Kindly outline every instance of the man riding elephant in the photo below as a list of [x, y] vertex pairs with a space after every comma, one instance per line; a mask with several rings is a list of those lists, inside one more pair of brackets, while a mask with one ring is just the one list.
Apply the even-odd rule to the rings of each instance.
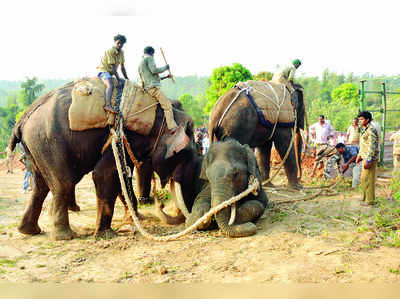
[[125, 60], [124, 55], [122, 48], [126, 41], [126, 36], [118, 34], [114, 38], [114, 46], [110, 49], [105, 52], [100, 64], [97, 68], [99, 72], [97, 76], [102, 79], [106, 86], [106, 104], [104, 107], [105, 111], [113, 113], [117, 113], [112, 107], [111, 102], [114, 86], [112, 78], [113, 74], [115, 76], [118, 82], [117, 88], [118, 87], [123, 85], [123, 80], [119, 76], [117, 70], [119, 65], [121, 65], [121, 70], [123, 74], [125, 79], [128, 80], [128, 78], [124, 64]]
[[172, 108], [171, 102], [161, 90], [161, 85], [160, 81], [167, 78], [171, 78], [171, 74], [164, 77], [160, 77], [159, 74], [170, 69], [168, 64], [163, 67], [157, 68], [154, 61], [154, 55], [155, 51], [153, 47], [149, 46], [144, 49], [144, 53], [143, 58], [140, 64], [138, 69], [142, 82], [142, 87], [154, 98], [159, 102], [164, 112], [166, 120], [167, 126], [171, 133], [175, 132], [177, 128], [176, 124], [173, 117]]
[[298, 59], [294, 59], [296, 60], [293, 60], [292, 64], [288, 66], [286, 66], [281, 69], [275, 74], [274, 75], [271, 81], [284, 84], [286, 86], [290, 93], [293, 93], [296, 88], [295, 89], [294, 80], [294, 76], [297, 68], [299, 68], [302, 62]]

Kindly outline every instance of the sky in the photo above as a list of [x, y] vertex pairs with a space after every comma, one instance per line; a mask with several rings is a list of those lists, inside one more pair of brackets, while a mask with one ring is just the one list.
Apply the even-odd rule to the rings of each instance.
[[2, 42], [0, 49], [1, 64], [0, 71], [0, 80], [22, 80], [26, 77], [36, 76], [40, 79], [65, 79], [97, 75], [96, 68], [105, 50], [112, 48], [114, 35], [121, 33], [127, 37], [127, 42], [124, 46], [127, 73], [131, 79], [137, 79], [137, 67], [142, 56], [144, 47], [151, 45], [156, 49], [155, 57], [157, 65], [164, 65], [159, 49], [163, 48], [172, 72], [176, 77], [189, 75], [210, 76], [214, 68], [239, 62], [255, 74], [261, 71], [276, 71], [278, 65], [286, 65], [298, 57], [303, 63], [297, 73], [309, 76], [320, 76], [325, 68], [338, 73], [361, 75], [368, 72], [375, 75], [400, 75], [399, 50], [399, 21], [400, 1], [376, 0], [297, 1], [213, 0], [190, 1], [166, 0], [162, 1], [120, 0], [36, 0], [3, 1], [0, 13], [0, 23]]

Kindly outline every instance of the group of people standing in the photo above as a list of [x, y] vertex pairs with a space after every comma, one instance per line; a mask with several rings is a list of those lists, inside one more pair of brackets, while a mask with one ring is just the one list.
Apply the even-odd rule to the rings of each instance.
[[[324, 178], [327, 180], [334, 176], [334, 166], [339, 175], [346, 176], [352, 175], [353, 179], [352, 186], [354, 188], [361, 183], [362, 196], [361, 200], [363, 205], [369, 206], [375, 204], [375, 188], [377, 164], [379, 160], [379, 149], [380, 133], [376, 125], [372, 123], [373, 119], [372, 114], [368, 111], [361, 111], [346, 132], [345, 144], [340, 142], [333, 146], [329, 144], [329, 140], [334, 136], [335, 130], [325, 119], [324, 115], [320, 115], [319, 121], [310, 127], [310, 132], [316, 146], [316, 158], [312, 174], [314, 177], [317, 166], [326, 162], [324, 169]], [[394, 142], [394, 172], [399, 171], [400, 153], [400, 125], [399, 131], [391, 136], [390, 141]]]

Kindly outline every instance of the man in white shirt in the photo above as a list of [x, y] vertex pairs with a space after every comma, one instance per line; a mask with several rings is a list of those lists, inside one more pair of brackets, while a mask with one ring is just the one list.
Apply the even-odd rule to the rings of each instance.
[[311, 136], [315, 143], [317, 147], [317, 152], [319, 146], [328, 144], [329, 139], [334, 137], [335, 130], [334, 129], [325, 119], [324, 115], [320, 115], [319, 118], [319, 122], [313, 124], [310, 128]]

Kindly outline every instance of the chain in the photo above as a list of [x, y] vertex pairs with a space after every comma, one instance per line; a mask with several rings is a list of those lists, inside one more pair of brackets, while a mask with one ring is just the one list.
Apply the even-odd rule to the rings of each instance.
[[129, 198], [126, 198], [126, 200], [129, 200], [136, 211], [137, 211], [137, 202], [134, 194], [132, 182], [131, 171], [126, 162], [126, 158], [124, 145], [123, 140], [121, 134], [122, 129], [123, 131], [123, 116], [120, 110], [120, 104], [123, 91], [123, 86], [117, 86], [116, 109], [117, 113], [115, 116], [115, 121], [116, 133], [118, 137], [118, 141], [117, 145], [118, 151], [118, 155], [120, 160], [125, 161], [121, 165], [124, 180]]

